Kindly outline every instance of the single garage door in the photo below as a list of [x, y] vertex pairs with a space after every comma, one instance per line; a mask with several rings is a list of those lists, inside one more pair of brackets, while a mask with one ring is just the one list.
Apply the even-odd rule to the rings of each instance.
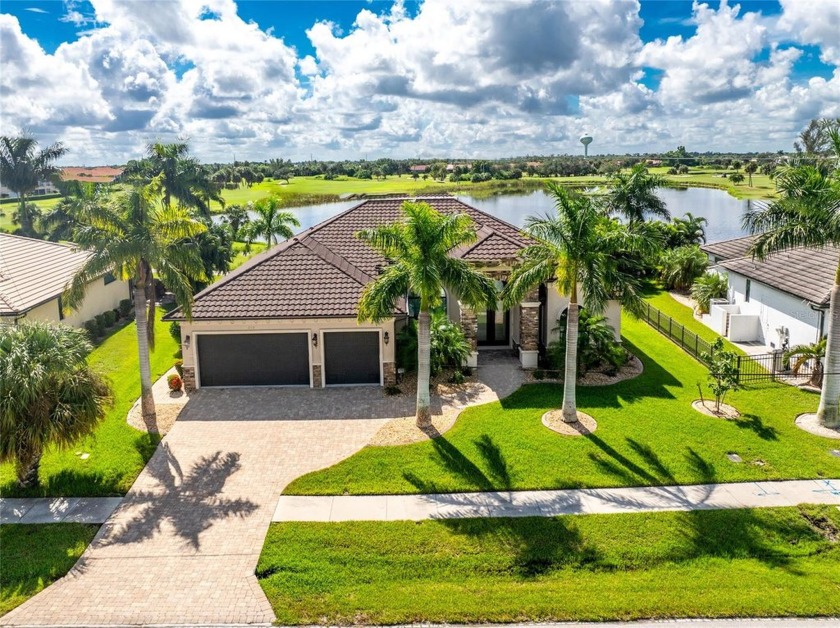
[[368, 384], [380, 384], [380, 368], [379, 333], [375, 331], [371, 332], [328, 332], [324, 333], [325, 379], [327, 385]]
[[286, 333], [280, 334], [260, 333], [256, 334], [220, 334], [198, 335], [199, 380], [202, 387], [223, 386], [255, 386], [310, 385], [310, 374], [308, 344], [308, 333]]

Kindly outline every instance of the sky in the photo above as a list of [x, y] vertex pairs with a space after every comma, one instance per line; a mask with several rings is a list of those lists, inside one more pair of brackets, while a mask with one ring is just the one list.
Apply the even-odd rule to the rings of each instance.
[[768, 0], [695, 2], [680, 0], [429, 0], [421, 1], [291, 0], [0, 0], [0, 135], [32, 134], [43, 144], [61, 141], [70, 149], [63, 165], [117, 164], [140, 156], [151, 141], [188, 141], [193, 153], [203, 161], [289, 159], [463, 158], [582, 153], [580, 135], [593, 135], [589, 154], [663, 152], [684, 144], [689, 151], [789, 151], [798, 132], [814, 117], [840, 117], [840, 0]]

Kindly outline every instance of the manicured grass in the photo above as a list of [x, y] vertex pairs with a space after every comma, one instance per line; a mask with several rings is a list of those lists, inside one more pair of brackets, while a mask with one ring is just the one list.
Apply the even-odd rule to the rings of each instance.
[[[645, 298], [649, 303], [664, 314], [669, 316], [688, 330], [710, 343], [714, 342], [718, 336], [716, 332], [695, 318], [691, 309], [678, 302], [665, 290], [654, 290]], [[724, 338], [725, 349], [741, 354], [745, 352]]]
[[[506, 399], [466, 410], [449, 432], [432, 441], [397, 447], [368, 447], [331, 468], [303, 476], [286, 487], [286, 494], [384, 494], [683, 484], [801, 478], [840, 477], [840, 460], [829, 453], [835, 443], [804, 432], [793, 425], [797, 414], [816, 409], [817, 396], [782, 384], [758, 383], [727, 398], [743, 415], [732, 422], [702, 415], [691, 408], [690, 403], [699, 397], [698, 383], [708, 396], [706, 369], [642, 321], [624, 317], [622, 330], [629, 349], [644, 362], [645, 372], [637, 378], [606, 387], [577, 387], [579, 409], [595, 417], [599, 429], [588, 437], [563, 437], [545, 428], [540, 420], [543, 413], [560, 405], [563, 389], [557, 384], [528, 384]], [[733, 451], [745, 460], [735, 464], [726, 458]]]
[[246, 244], [242, 242], [233, 242], [233, 248], [235, 255], [231, 262], [230, 271], [236, 269], [252, 257], [260, 253], [266, 249], [266, 244], [257, 242], [252, 243], [250, 247], [250, 252], [245, 252]]
[[826, 538], [840, 529], [840, 512], [830, 507], [608, 515], [546, 518], [473, 519], [409, 522], [272, 523], [256, 572], [280, 624], [325, 624], [462, 623], [567, 620], [626, 620], [642, 618], [837, 615], [840, 611], [840, 544]]
[[[17, 209], [16, 203], [5, 203], [0, 205], [0, 231], [12, 232], [19, 226], [13, 220], [13, 215]], [[58, 197], [45, 200], [35, 201], [31, 201], [43, 211], [50, 209], [60, 202], [62, 198]]]
[[0, 525], [0, 552], [2, 556], [2, 568], [0, 572], [0, 615], [7, 613], [67, 573], [92, 540], [99, 526], [71, 523], [37, 525]]
[[[49, 450], [43, 457], [40, 470], [41, 488], [35, 491], [23, 491], [18, 487], [13, 466], [9, 464], [0, 465], [0, 494], [7, 496], [104, 496], [125, 494], [152, 454], [160, 440], [159, 436], [142, 433], [127, 424], [126, 417], [129, 410], [140, 394], [140, 381], [137, 350], [136, 327], [133, 323], [112, 334], [93, 351], [90, 360], [94, 367], [109, 377], [113, 386], [114, 405], [103, 422], [92, 436], [86, 438], [67, 450]], [[151, 369], [154, 380], [172, 367], [178, 347], [168, 330], [169, 323], [156, 322], [156, 350], [151, 353]], [[83, 453], [91, 454], [87, 459], [80, 458]]]

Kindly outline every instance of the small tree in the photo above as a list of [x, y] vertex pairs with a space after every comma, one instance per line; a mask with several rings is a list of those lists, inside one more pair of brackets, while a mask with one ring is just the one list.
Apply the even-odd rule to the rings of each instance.
[[721, 414], [721, 405], [729, 392], [740, 388], [739, 381], [739, 371], [737, 365], [737, 355], [733, 352], [725, 350], [722, 337], [718, 337], [712, 345], [710, 352], [705, 352], [701, 355], [701, 359], [708, 364], [709, 371], [708, 378], [708, 385], [715, 398], [715, 414]]
[[784, 360], [788, 361], [796, 357], [792, 370], [794, 375], [797, 376], [802, 367], [808, 362], [813, 360], [813, 366], [809, 384], [817, 388], [821, 388], [823, 379], [824, 367], [823, 362], [826, 353], [827, 337], [823, 337], [819, 342], [808, 345], [797, 345], [787, 350], [784, 354]]
[[743, 182], [744, 180], [744, 175], [739, 172], [735, 172], [730, 175], [729, 176], [730, 182], [731, 180], [733, 184], [738, 184]]

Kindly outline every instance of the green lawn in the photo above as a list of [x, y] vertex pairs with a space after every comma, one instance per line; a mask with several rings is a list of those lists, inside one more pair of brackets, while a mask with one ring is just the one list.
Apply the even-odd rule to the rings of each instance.
[[[16, 203], [4, 203], [0, 205], [0, 231], [12, 232], [17, 228], [17, 224], [13, 222], [12, 218], [17, 208]], [[50, 209], [60, 202], [62, 198], [58, 197], [45, 200], [37, 201], [32, 202], [36, 205], [43, 211]]]
[[272, 523], [258, 566], [257, 576], [281, 624], [326, 624], [463, 623], [569, 620], [627, 620], [643, 618], [840, 615], [840, 544], [827, 538], [840, 532], [840, 511], [830, 507], [579, 516], [550, 518], [472, 519], [407, 522]]
[[229, 271], [236, 269], [248, 260], [266, 249], [266, 244], [258, 242], [251, 243], [250, 252], [246, 252], [245, 247], [246, 247], [245, 243], [239, 242], [233, 242], [233, 248], [235, 255], [232, 260]]
[[[112, 334], [92, 352], [90, 362], [112, 381], [115, 403], [104, 421], [92, 436], [63, 451], [51, 450], [44, 455], [41, 465], [41, 489], [34, 491], [22, 491], [17, 485], [13, 466], [9, 464], [0, 465], [0, 495], [9, 496], [104, 496], [125, 494], [152, 454], [160, 439], [158, 435], [148, 435], [129, 426], [126, 421], [127, 413], [140, 394], [140, 385], [135, 324], [131, 323]], [[156, 326], [157, 349], [151, 353], [152, 373], [154, 380], [173, 366], [178, 345], [169, 333], [168, 324], [158, 320]], [[84, 461], [80, 456], [84, 453], [91, 454]]]
[[[707, 395], [705, 368], [645, 323], [625, 316], [622, 329], [628, 348], [644, 362], [645, 372], [637, 378], [606, 387], [578, 387], [579, 408], [595, 417], [599, 429], [588, 437], [562, 437], [541, 425], [541, 414], [560, 405], [563, 389], [557, 384], [529, 384], [504, 400], [467, 409], [448, 433], [432, 441], [396, 447], [368, 447], [333, 467], [303, 476], [286, 487], [286, 494], [387, 494], [489, 490], [658, 485], [801, 478], [840, 477], [840, 459], [829, 455], [834, 443], [799, 430], [793, 423], [796, 414], [816, 409], [817, 396], [789, 386], [767, 382], [731, 394], [727, 401], [740, 410], [743, 416], [734, 422], [712, 418], [694, 411], [689, 404], [698, 397], [698, 383]], [[735, 464], [726, 458], [731, 451], [739, 454], [745, 462]]]
[[0, 572], [0, 615], [7, 613], [67, 573], [92, 540], [99, 526], [71, 523], [37, 525], [0, 525], [0, 551], [2, 555], [2, 568]]

